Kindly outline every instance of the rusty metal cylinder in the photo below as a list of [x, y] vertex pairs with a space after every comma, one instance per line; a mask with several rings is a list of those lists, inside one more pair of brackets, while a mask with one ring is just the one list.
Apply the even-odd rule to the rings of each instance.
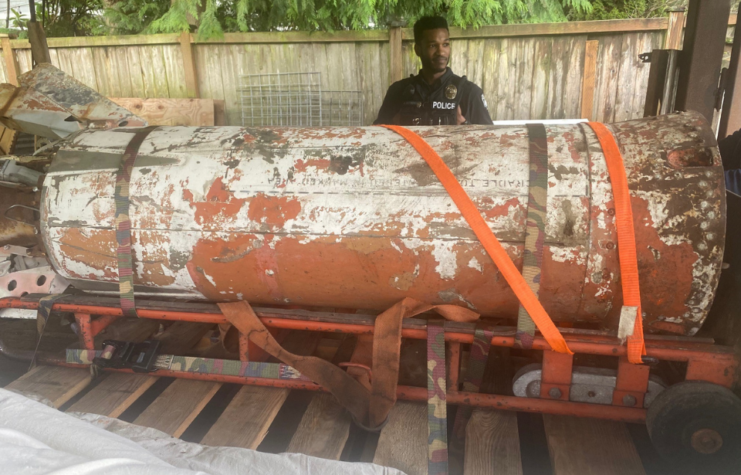
[[[252, 303], [384, 310], [407, 295], [428, 303], [452, 303], [466, 306], [488, 317], [516, 318], [518, 301], [426, 163], [408, 143], [394, 132], [379, 127], [335, 128], [162, 127], [151, 132], [139, 149], [130, 189], [134, 276], [138, 291], [149, 289], [184, 292], [214, 300], [248, 299]], [[693, 335], [708, 314], [720, 272], [725, 228], [725, 195], [722, 169], [714, 135], [700, 114], [685, 113], [610, 125], [623, 154], [632, 199], [645, 329]], [[539, 296], [555, 322], [595, 323], [604, 328], [616, 328], [622, 299], [612, 192], [604, 156], [596, 136], [586, 124], [547, 126], [549, 167], [545, 252]], [[61, 146], [45, 179], [42, 200], [42, 234], [50, 259], [59, 273], [84, 287], [84, 281], [117, 283], [117, 248], [114, 218], [115, 175], [122, 155], [136, 129], [82, 132]], [[526, 127], [461, 126], [415, 128], [448, 164], [518, 267], [522, 263], [528, 198], [528, 139]]]

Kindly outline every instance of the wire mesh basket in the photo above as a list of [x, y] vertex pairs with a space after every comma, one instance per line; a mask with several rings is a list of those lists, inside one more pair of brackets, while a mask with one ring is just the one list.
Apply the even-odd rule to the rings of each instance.
[[322, 91], [321, 86], [321, 72], [309, 72], [307, 73], [277, 73], [244, 75], [240, 77], [239, 95], [241, 102], [242, 126], [273, 126], [296, 127], [338, 126], [363, 126], [363, 96], [361, 91]]
[[322, 106], [321, 73], [315, 72], [308, 73], [285, 73], [245, 75], [240, 77], [241, 81], [240, 94], [243, 126], [285, 126], [308, 127], [322, 125]]
[[363, 96], [361, 91], [328, 91], [324, 90], [322, 93], [322, 124], [326, 126], [363, 126]]

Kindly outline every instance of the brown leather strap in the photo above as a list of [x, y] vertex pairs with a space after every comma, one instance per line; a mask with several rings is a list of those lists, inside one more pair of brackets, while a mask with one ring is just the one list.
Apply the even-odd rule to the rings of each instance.
[[371, 390], [366, 387], [340, 368], [326, 361], [316, 357], [295, 355], [283, 349], [261, 322], [247, 301], [222, 303], [218, 304], [226, 319], [258, 346], [279, 360], [293, 367], [306, 376], [332, 393], [351, 414], [357, 423], [368, 429], [377, 429], [383, 425], [396, 400], [396, 391], [398, 381], [402, 320], [433, 310], [449, 320], [464, 322], [470, 322], [478, 319], [480, 315], [467, 309], [453, 305], [427, 305], [410, 298], [406, 298], [378, 316], [374, 329]]

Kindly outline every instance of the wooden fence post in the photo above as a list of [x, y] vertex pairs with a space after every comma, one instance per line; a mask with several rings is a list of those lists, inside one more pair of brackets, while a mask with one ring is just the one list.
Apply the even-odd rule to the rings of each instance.
[[584, 68], [581, 99], [581, 118], [592, 120], [594, 94], [596, 79], [596, 68], [599, 40], [591, 40], [586, 42]]
[[390, 82], [392, 83], [401, 80], [403, 76], [402, 42], [402, 29], [399, 27], [393, 27], [389, 29], [389, 43], [390, 69]]
[[187, 97], [192, 98], [199, 98], [198, 78], [195, 66], [195, 59], [193, 53], [191, 34], [187, 32], [182, 32], [179, 38], [183, 60], [183, 64], [186, 90]]
[[670, 12], [669, 19], [665, 40], [664, 49], [681, 49], [682, 40], [685, 20], [685, 12], [684, 7]]
[[10, 37], [6, 34], [0, 34], [1, 43], [6, 65], [6, 74], [8, 83], [18, 86], [19, 84], [18, 80], [19, 70], [17, 59], [10, 43]]

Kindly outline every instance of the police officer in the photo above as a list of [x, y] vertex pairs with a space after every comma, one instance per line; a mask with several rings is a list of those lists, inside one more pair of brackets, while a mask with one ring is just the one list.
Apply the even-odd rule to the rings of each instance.
[[464, 77], [456, 76], [448, 66], [451, 51], [447, 21], [441, 17], [422, 17], [414, 26], [415, 52], [422, 62], [422, 68], [417, 76], [413, 76], [394, 83], [389, 88], [376, 120], [373, 124], [419, 125], [433, 125], [492, 124], [482, 90]]

